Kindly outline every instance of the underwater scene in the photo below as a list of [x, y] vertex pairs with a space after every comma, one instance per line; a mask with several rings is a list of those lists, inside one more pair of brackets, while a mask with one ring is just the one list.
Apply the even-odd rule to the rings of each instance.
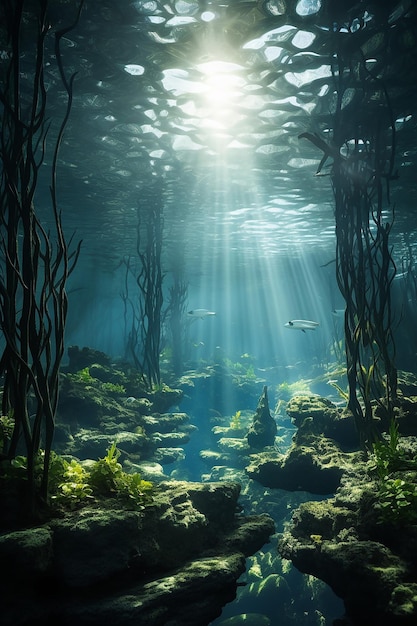
[[409, 626], [417, 624], [417, 7], [411, 0], [1, 0], [0, 19], [0, 558], [3, 568], [0, 621], [5, 626], [101, 626], [107, 622], [122, 626]]

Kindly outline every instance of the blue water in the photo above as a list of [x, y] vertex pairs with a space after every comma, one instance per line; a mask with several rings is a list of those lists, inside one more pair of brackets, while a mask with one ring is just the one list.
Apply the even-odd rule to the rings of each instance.
[[[102, 350], [116, 360], [126, 358], [126, 343], [131, 323], [121, 296], [126, 286], [123, 260], [136, 258], [138, 205], [143, 216], [157, 189], [164, 220], [162, 260], [165, 304], [177, 269], [187, 287], [182, 342], [184, 371], [241, 364], [258, 380], [251, 397], [217, 378], [202, 396], [186, 396], [178, 409], [187, 412], [198, 429], [185, 449], [185, 460], [175, 468], [175, 475], [194, 480], [211, 479], [199, 451], [211, 447], [215, 417], [229, 419], [237, 410], [254, 411], [264, 383], [269, 386], [271, 410], [278, 403], [278, 385], [321, 379], [311, 390], [334, 399], [334, 391], [327, 383], [325, 374], [341, 363], [336, 348], [343, 336], [341, 317], [333, 314], [344, 307], [335, 279], [335, 230], [332, 192], [328, 165], [315, 177], [322, 153], [298, 136], [308, 130], [327, 140], [333, 132], [334, 86], [331, 68], [334, 36], [352, 39], [352, 50], [359, 47], [377, 76], [383, 76], [391, 92], [398, 175], [391, 183], [391, 197], [396, 207], [392, 236], [393, 256], [399, 272], [392, 289], [398, 368], [415, 368], [417, 337], [415, 332], [417, 219], [415, 210], [417, 133], [415, 55], [415, 6], [404, 3], [344, 3], [317, 0], [293, 2], [222, 2], [120, 0], [116, 2], [86, 2], [78, 27], [63, 39], [63, 58], [68, 75], [75, 71], [73, 107], [58, 161], [58, 198], [66, 234], [83, 241], [79, 262], [68, 282], [69, 310], [65, 344]], [[248, 563], [247, 585], [239, 588], [237, 600], [226, 608], [216, 624], [230, 616], [256, 612], [268, 617], [271, 626], [323, 626], [342, 613], [342, 608], [329, 589], [306, 578], [277, 558], [276, 538]], [[35, 198], [45, 229], [51, 225], [49, 186], [52, 141], [64, 111], [62, 86], [55, 66], [53, 40], [47, 40], [46, 71], [50, 136]], [[263, 491], [259, 508], [251, 510], [251, 498], [242, 495], [242, 506], [249, 514], [272, 510], [279, 532], [297, 505], [312, 495]], [[73, 3], [52, 4], [51, 19], [61, 26], [73, 20]], [[344, 94], [344, 107], [369, 104], [357, 83]], [[162, 326], [162, 377], [169, 368], [169, 327]], [[295, 318], [318, 322], [316, 330], [289, 329], [284, 325]], [[186, 317], [186, 311], [200, 308], [215, 312], [214, 316], [196, 320]], [[22, 55], [22, 82], [31, 75], [30, 56]], [[388, 52], [381, 35], [391, 29], [398, 35]], [[291, 424], [282, 416], [281, 428], [290, 444]], [[135, 276], [129, 276], [129, 295], [135, 299]], [[258, 588], [268, 575], [268, 584], [261, 593]]]

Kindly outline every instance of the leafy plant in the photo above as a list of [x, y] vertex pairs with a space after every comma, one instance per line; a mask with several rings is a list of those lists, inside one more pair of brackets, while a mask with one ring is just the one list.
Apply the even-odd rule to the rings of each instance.
[[406, 453], [399, 446], [399, 434], [397, 421], [392, 419], [390, 424], [388, 440], [384, 439], [373, 442], [373, 454], [371, 461], [370, 468], [376, 471], [380, 479], [383, 480], [391, 473], [404, 468], [409, 462]]
[[73, 508], [81, 502], [92, 498], [93, 491], [89, 483], [89, 474], [77, 460], [73, 459], [69, 461], [53, 453], [51, 458], [50, 467], [50, 481], [51, 501], [70, 508]]
[[125, 499], [132, 501], [137, 505], [141, 505], [151, 500], [151, 493], [153, 486], [151, 482], [142, 480], [139, 473], [129, 474], [123, 471], [122, 467], [118, 460], [120, 453], [115, 442], [109, 448], [106, 456], [95, 462], [90, 471], [89, 482], [96, 494], [103, 495], [118, 495]]
[[[120, 452], [113, 442], [104, 458], [98, 459], [92, 466], [90, 471], [84, 468], [80, 462], [75, 459], [68, 460], [52, 451], [49, 468], [49, 487], [51, 504], [72, 509], [88, 500], [100, 496], [112, 496], [120, 498], [129, 504], [133, 504], [136, 508], [151, 501], [153, 486], [151, 482], [142, 479], [139, 473], [130, 474], [123, 471], [122, 467], [118, 460]], [[17, 456], [11, 462], [3, 463], [1, 469], [2, 480], [26, 480], [27, 468], [27, 458], [23, 456]], [[36, 458], [35, 473], [35, 480], [40, 483], [42, 472], [44, 451], [40, 451]]]
[[97, 380], [91, 376], [89, 369], [89, 367], [86, 367], [82, 369], [75, 373], [71, 373], [67, 374], [68, 378], [73, 381], [76, 382], [80, 382], [91, 385], [90, 384]]
[[392, 418], [389, 430], [389, 438], [380, 440], [373, 443], [373, 453], [370, 463], [370, 469], [377, 472], [378, 478], [377, 506], [381, 516], [381, 520], [396, 523], [414, 523], [417, 519], [417, 485], [404, 474], [404, 470], [417, 470], [417, 462], [407, 456], [406, 452], [399, 447], [400, 436], [396, 420]]
[[378, 502], [381, 513], [381, 521], [385, 521], [397, 523], [415, 523], [417, 520], [417, 485], [407, 480], [400, 478], [392, 478], [386, 477], [381, 483], [378, 493]]
[[240, 429], [241, 425], [241, 412], [240, 410], [235, 412], [235, 413], [231, 418], [230, 424], [230, 428], [236, 430]]
[[241, 355], [241, 361], [234, 362], [230, 359], [226, 357], [223, 360], [223, 364], [229, 371], [232, 376], [236, 376], [238, 378], [244, 378], [252, 380], [256, 380], [256, 375], [251, 355], [246, 354]]
[[107, 455], [95, 462], [90, 472], [90, 481], [97, 493], [105, 495], [117, 492], [117, 488], [118, 480], [123, 471], [121, 465], [118, 461], [120, 453], [114, 441], [107, 452]]

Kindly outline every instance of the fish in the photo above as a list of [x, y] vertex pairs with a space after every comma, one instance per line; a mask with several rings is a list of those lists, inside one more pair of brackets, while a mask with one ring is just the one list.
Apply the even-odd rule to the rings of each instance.
[[308, 330], [315, 330], [319, 325], [319, 323], [314, 321], [306, 320], [300, 319], [302, 320], [291, 320], [285, 324], [285, 327], [291, 329], [295, 329], [300, 330], [305, 333], [307, 329]]
[[333, 309], [331, 312], [332, 316], [335, 318], [343, 318], [345, 314], [345, 309]]
[[217, 315], [215, 314], [217, 313], [206, 309], [195, 309], [187, 312], [187, 316], [194, 318], [204, 319], [205, 317]]

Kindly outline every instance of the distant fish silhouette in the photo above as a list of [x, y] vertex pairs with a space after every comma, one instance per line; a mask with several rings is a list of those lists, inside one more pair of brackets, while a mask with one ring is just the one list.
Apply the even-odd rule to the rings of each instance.
[[285, 327], [291, 329], [295, 329], [300, 330], [305, 333], [307, 329], [308, 330], [315, 330], [319, 325], [319, 323], [314, 321], [306, 320], [291, 320], [285, 324]]
[[343, 318], [345, 313], [345, 309], [333, 309], [331, 312], [332, 316], [336, 318]]
[[196, 309], [188, 311], [187, 315], [190, 317], [195, 318], [204, 319], [205, 317], [212, 316], [216, 315], [216, 313], [212, 311], [205, 309]]

